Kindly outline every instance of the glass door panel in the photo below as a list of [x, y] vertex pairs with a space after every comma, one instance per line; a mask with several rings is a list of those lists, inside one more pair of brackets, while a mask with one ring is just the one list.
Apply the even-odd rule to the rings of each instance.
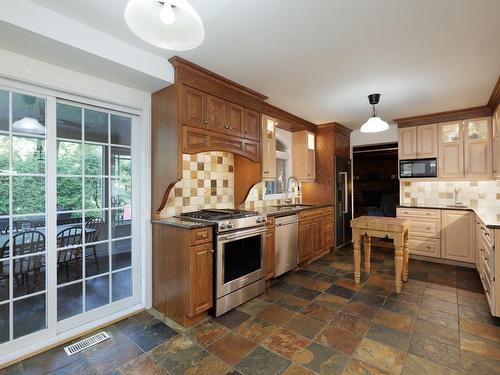
[[30, 95], [0, 90], [0, 343], [7, 342], [47, 328], [47, 282], [46, 267], [47, 255], [46, 194], [46, 137], [45, 133], [46, 107], [46, 99]]
[[460, 123], [454, 123], [450, 124], [443, 124], [441, 128], [441, 138], [443, 143], [453, 142], [460, 141], [461, 137], [460, 132]]
[[484, 120], [476, 120], [468, 121], [467, 124], [467, 135], [469, 140], [487, 140], [488, 138], [488, 126], [489, 124], [487, 119], [482, 119]]

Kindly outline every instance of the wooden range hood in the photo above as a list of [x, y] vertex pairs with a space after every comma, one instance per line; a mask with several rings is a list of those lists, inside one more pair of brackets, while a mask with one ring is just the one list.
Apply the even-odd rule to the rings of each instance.
[[[172, 188], [182, 177], [182, 154], [209, 151], [225, 151], [234, 153], [235, 161], [235, 176], [234, 197], [236, 206], [241, 204], [246, 198], [252, 186], [262, 180], [260, 154], [260, 119], [262, 114], [277, 118], [277, 127], [290, 131], [308, 130], [316, 133], [316, 125], [265, 102], [266, 96], [183, 59], [177, 56], [169, 59], [174, 68], [174, 84], [152, 94], [152, 217], [158, 218], [167, 201], [168, 196]], [[238, 112], [243, 110], [245, 116], [253, 119], [258, 118], [258, 136], [251, 139], [247, 131], [236, 134], [225, 134], [209, 129], [208, 120], [200, 117], [200, 125], [185, 122], [186, 100], [185, 94], [186, 88], [205, 97], [199, 106], [194, 106], [193, 111], [206, 112], [206, 97], [210, 97], [215, 101]]]

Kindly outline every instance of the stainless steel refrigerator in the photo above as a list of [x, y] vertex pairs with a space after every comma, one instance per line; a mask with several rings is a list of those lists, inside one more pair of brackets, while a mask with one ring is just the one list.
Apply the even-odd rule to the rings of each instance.
[[350, 243], [352, 238], [352, 234], [350, 226], [350, 221], [352, 217], [352, 201], [351, 164], [351, 160], [347, 158], [339, 156], [334, 156], [335, 170], [335, 196], [336, 207], [335, 230], [335, 248], [339, 248], [346, 244]]

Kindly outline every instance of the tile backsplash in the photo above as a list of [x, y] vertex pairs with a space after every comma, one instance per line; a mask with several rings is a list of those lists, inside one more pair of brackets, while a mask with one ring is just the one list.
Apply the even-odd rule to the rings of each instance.
[[458, 191], [457, 200], [466, 206], [473, 208], [484, 207], [500, 207], [500, 181], [414, 181], [410, 182], [401, 182], [401, 204], [426, 205], [434, 206], [437, 205], [451, 205], [455, 204], [454, 195], [455, 188]]
[[169, 217], [185, 212], [195, 211], [204, 208], [234, 208], [234, 154], [226, 152], [205, 152], [192, 155], [186, 154], [182, 154], [182, 179], [174, 185], [169, 194], [166, 205], [160, 216], [163, 217]]

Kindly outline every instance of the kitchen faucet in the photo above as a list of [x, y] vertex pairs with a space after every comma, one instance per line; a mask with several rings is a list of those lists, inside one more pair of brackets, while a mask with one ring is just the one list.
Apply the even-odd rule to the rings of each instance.
[[298, 188], [299, 184], [299, 182], [294, 176], [290, 176], [287, 180], [285, 187], [285, 193], [283, 197], [283, 202], [286, 204], [291, 204], [292, 202], [292, 198], [289, 197], [289, 191], [290, 181], [293, 179], [296, 183]]

